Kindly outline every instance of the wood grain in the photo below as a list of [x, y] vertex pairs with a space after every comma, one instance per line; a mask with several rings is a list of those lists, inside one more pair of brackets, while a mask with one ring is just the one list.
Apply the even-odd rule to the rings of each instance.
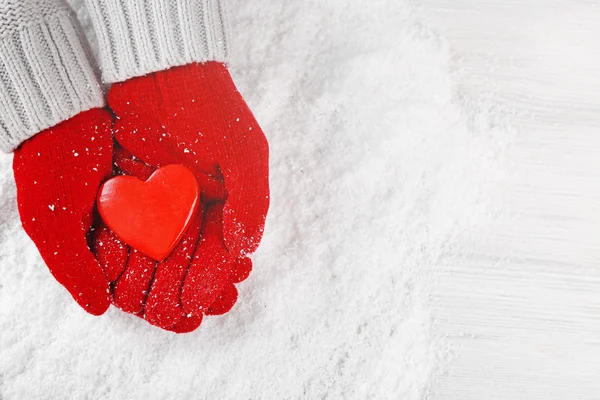
[[464, 237], [459, 250], [435, 270], [437, 285], [433, 296], [440, 333], [447, 335], [455, 355], [446, 375], [436, 384], [434, 399], [579, 399], [600, 399], [600, 218], [600, 1], [526, 0], [417, 0], [427, 21], [450, 44], [457, 81], [456, 95], [495, 105], [516, 133], [506, 153], [506, 176], [501, 210], [478, 237]]

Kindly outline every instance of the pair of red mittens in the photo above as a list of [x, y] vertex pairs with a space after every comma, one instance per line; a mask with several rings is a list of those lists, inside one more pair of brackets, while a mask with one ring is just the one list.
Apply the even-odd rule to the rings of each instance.
[[[188, 332], [199, 326], [203, 315], [226, 313], [235, 303], [237, 293], [234, 284], [246, 278], [251, 270], [250, 254], [256, 250], [261, 239], [269, 202], [268, 165], [268, 145], [265, 137], [222, 63], [212, 62], [173, 68], [113, 85], [107, 98], [116, 119], [106, 110], [90, 110], [41, 133], [24, 143], [15, 152], [14, 169], [20, 215], [24, 228], [36, 245], [53, 275], [85, 310], [96, 315], [102, 314], [112, 301], [123, 310], [143, 317], [154, 325], [178, 332]], [[98, 188], [113, 172], [113, 157], [117, 171], [145, 179], [157, 168], [170, 164], [184, 165], [194, 173], [203, 189], [201, 210], [171, 255], [160, 264], [127, 246], [105, 227], [99, 225], [94, 234], [92, 246], [96, 256], [90, 251], [86, 238], [95, 214], [95, 201]], [[114, 152], [111, 131], [120, 146]]]

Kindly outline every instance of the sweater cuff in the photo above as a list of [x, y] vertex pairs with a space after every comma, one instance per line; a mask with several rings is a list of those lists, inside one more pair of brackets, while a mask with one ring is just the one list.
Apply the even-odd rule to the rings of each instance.
[[221, 0], [87, 0], [88, 7], [99, 44], [101, 69], [104, 81], [108, 83], [122, 82], [131, 78], [195, 62], [204, 62], [211, 61], [226, 62], [228, 53], [228, 37], [225, 11]]
[[48, 6], [22, 12], [18, 9], [12, 13], [0, 14], [0, 151], [11, 152], [24, 141], [40, 132], [89, 109], [104, 106], [105, 102], [101, 87], [90, 63], [87, 50], [83, 45], [82, 36], [70, 14], [70, 10], [59, 2], [52, 1]]

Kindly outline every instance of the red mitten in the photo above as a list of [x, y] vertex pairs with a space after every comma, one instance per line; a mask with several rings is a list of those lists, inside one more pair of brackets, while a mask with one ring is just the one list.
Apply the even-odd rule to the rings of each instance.
[[[212, 181], [222, 182], [227, 192], [223, 213], [223, 239], [228, 250], [236, 258], [256, 251], [262, 236], [269, 204], [268, 159], [268, 143], [261, 129], [235, 86], [227, 69], [222, 63], [209, 62], [204, 64], [191, 64], [132, 79], [112, 86], [108, 96], [110, 106], [118, 117], [113, 131], [118, 142], [137, 157], [151, 165], [182, 164], [193, 170], [205, 187]], [[205, 200], [222, 197], [218, 188], [204, 192]]]
[[[195, 173], [203, 190], [202, 200], [206, 210], [200, 233], [201, 239], [193, 254], [181, 287], [180, 303], [186, 315], [196, 316], [211, 313], [221, 313], [227, 308], [214, 302], [231, 303], [234, 291], [233, 282], [244, 279], [251, 265], [245, 257], [255, 251], [261, 239], [269, 202], [268, 163], [268, 146], [266, 138], [235, 86], [225, 66], [215, 61], [204, 64], [192, 64], [136, 78], [113, 85], [108, 95], [109, 103], [117, 117], [114, 128], [115, 137], [122, 146], [147, 164], [156, 167], [172, 164], [183, 164]], [[133, 264], [129, 261], [124, 276], [137, 276], [143, 283], [138, 286], [147, 290], [147, 276], [127, 271], [145, 271], [148, 265], [136, 256]], [[118, 281], [114, 290], [117, 299], [120, 285]], [[150, 298], [155, 285], [151, 283]], [[133, 288], [134, 284], [129, 282], [128, 288]]]
[[112, 117], [107, 110], [95, 109], [82, 113], [54, 127], [40, 133], [22, 144], [14, 153], [13, 169], [16, 183], [18, 206], [23, 227], [35, 244], [55, 279], [65, 287], [79, 304], [88, 312], [95, 315], [103, 314], [110, 305], [109, 284], [100, 265], [89, 249], [86, 238], [92, 223], [96, 195], [101, 182], [112, 174], [112, 138], [111, 131]]
[[[237, 291], [234, 284], [243, 281], [251, 271], [250, 259], [243, 257], [232, 263], [227, 250], [223, 247], [221, 223], [222, 202], [211, 201], [211, 203], [201, 205], [198, 213], [181, 241], [167, 259], [158, 263], [137, 251], [132, 250], [105, 226], [99, 226], [95, 233], [93, 247], [110, 281], [114, 283], [113, 302], [118, 307], [145, 319], [153, 325], [179, 333], [192, 331], [200, 325], [203, 315], [216, 315], [225, 313], [231, 309], [237, 300]], [[134, 176], [145, 181], [153, 172], [155, 168], [144, 163], [125, 150], [118, 147], [115, 151], [116, 172]], [[203, 299], [204, 308], [195, 312], [185, 311], [181, 299], [183, 283], [190, 273], [205, 282], [196, 295]], [[203, 273], [194, 272], [194, 268], [206, 268]]]

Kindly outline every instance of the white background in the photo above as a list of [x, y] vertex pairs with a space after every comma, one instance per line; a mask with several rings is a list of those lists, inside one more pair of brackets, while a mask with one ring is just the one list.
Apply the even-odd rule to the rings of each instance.
[[[0, 399], [436, 399], [600, 399], [600, 267], [600, 178], [598, 171], [600, 112], [600, 6], [596, 1], [522, 0], [343, 0], [291, 2], [230, 0], [233, 54], [230, 67], [235, 80], [268, 136], [271, 148], [272, 205], [263, 244], [254, 258], [255, 269], [249, 280], [239, 285], [240, 301], [227, 316], [208, 318], [197, 332], [182, 336], [165, 333], [115, 309], [98, 318], [85, 315], [53, 279], [19, 225], [9, 156], [0, 157]], [[94, 46], [81, 0], [73, 3]]]
[[600, 395], [600, 256], [600, 49], [597, 42], [600, 32], [600, 2], [577, 0], [460, 0], [456, 1], [424, 0], [417, 3], [424, 5], [426, 17], [451, 44], [458, 93], [472, 99], [493, 104], [516, 133], [507, 150], [506, 181], [502, 210], [483, 236], [465, 243], [462, 259], [451, 262], [439, 272], [436, 314], [440, 317], [441, 330], [449, 334], [457, 356], [448, 375], [442, 379], [435, 399], [599, 399]]

